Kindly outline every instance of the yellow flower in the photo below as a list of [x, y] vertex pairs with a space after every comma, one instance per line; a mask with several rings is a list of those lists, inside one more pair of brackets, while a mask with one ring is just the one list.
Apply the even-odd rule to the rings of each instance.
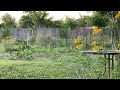
[[120, 12], [119, 10], [115, 17], [115, 19], [118, 19], [120, 16]]
[[16, 39], [12, 37], [6, 37], [2, 39], [1, 42], [1, 43], [6, 44], [11, 44], [15, 43]]
[[120, 12], [119, 10], [117, 14], [120, 16]]
[[100, 45], [99, 46], [95, 46], [91, 49], [94, 50], [100, 50], [104, 48]]
[[100, 45], [98, 49], [101, 50], [103, 49], [103, 46]]
[[97, 34], [101, 32], [102, 31], [99, 27], [95, 26], [93, 30], [93, 34]]
[[83, 47], [83, 44], [80, 44], [75, 46], [77, 47], [75, 48], [79, 49]]
[[96, 41], [93, 41], [92, 44], [94, 46], [96, 46]]
[[117, 16], [116, 14], [115, 19], [118, 19], [120, 16], [118, 14]]
[[96, 50], [96, 47], [93, 47], [92, 50]]
[[79, 43], [81, 40], [82, 39], [77, 37], [74, 39], [74, 43]]
[[118, 45], [118, 48], [120, 48], [120, 42]]

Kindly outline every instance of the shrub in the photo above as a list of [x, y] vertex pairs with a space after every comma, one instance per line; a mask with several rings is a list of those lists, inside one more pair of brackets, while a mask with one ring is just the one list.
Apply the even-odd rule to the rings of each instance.
[[35, 43], [39, 46], [46, 46], [44, 47], [49, 46], [57, 46], [57, 40], [50, 36], [44, 37], [37, 36], [36, 39]]
[[13, 51], [14, 50], [14, 46], [13, 45], [15, 44], [16, 40], [15, 38], [8, 36], [10, 37], [4, 37], [1, 41], [1, 42], [4, 46], [7, 52], [8, 51]]
[[42, 41], [42, 37], [41, 37], [37, 35], [35, 40], [35, 44], [37, 44], [37, 46], [41, 46]]
[[15, 56], [19, 58], [17, 59], [30, 59], [28, 60], [33, 59], [33, 55], [35, 50], [33, 49], [35, 48], [30, 47], [32, 46], [26, 45], [23, 43], [22, 42], [19, 46], [19, 50], [17, 52], [17, 56]]
[[36, 36], [34, 35], [30, 37], [28, 41], [29, 41], [30, 44], [34, 44], [36, 39]]

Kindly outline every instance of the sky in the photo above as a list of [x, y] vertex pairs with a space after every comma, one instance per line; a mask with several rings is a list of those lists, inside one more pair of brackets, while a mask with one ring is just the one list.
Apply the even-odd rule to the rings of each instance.
[[[92, 12], [88, 13], [86, 12], [88, 11], [48, 11], [49, 13], [50, 18], [52, 15], [53, 17], [53, 19], [56, 20], [64, 19], [66, 16], [73, 17], [77, 19], [80, 18], [80, 14], [83, 15], [92, 15]], [[23, 11], [0, 11], [0, 19], [2, 15], [3, 16], [5, 13], [9, 13], [13, 18], [14, 16], [17, 22], [23, 14], [24, 15]]]

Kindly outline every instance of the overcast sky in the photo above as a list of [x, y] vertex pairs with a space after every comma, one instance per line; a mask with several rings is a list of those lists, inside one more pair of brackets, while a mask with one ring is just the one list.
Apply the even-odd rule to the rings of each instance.
[[[92, 15], [92, 12], [88, 13], [85, 11], [48, 11], [50, 16], [53, 16], [54, 18], [54, 20], [58, 20], [63, 19], [67, 16], [76, 18], [77, 20], [80, 16], [80, 14], [83, 15]], [[23, 11], [0, 11], [0, 19], [1, 17], [2, 16], [6, 13], [8, 13], [12, 15], [13, 18], [14, 16], [17, 22], [23, 14]]]

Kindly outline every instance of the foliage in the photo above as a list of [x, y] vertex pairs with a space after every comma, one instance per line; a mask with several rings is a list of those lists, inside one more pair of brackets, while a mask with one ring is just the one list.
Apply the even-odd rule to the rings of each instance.
[[34, 35], [32, 36], [30, 36], [28, 42], [31, 44], [35, 44], [36, 36]]
[[21, 17], [19, 21], [19, 27], [24, 28], [32, 28], [32, 27], [34, 24], [31, 19], [28, 15], [25, 15], [21, 16]]
[[42, 40], [42, 38], [38, 35], [37, 35], [35, 40], [35, 44], [38, 46], [41, 46]]
[[93, 26], [92, 19], [92, 17], [88, 16], [82, 16], [81, 14], [80, 19], [76, 20], [76, 23], [78, 24], [78, 28], [79, 27], [92, 26]]
[[6, 37], [10, 36], [10, 28], [15, 28], [17, 25], [15, 21], [15, 17], [14, 19], [10, 14], [6, 13], [4, 16], [3, 15], [1, 19], [2, 23], [0, 25], [0, 29], [1, 27], [3, 31], [1, 32], [3, 33], [2, 36], [2, 37]]
[[77, 26], [78, 25], [75, 19], [74, 18], [66, 17], [63, 23], [62, 24], [62, 28], [68, 28], [66, 29], [71, 28], [69, 29], [74, 30]]
[[6, 50], [3, 44], [0, 44], [0, 53], [2, 53], [6, 51]]
[[16, 41], [16, 39], [12, 37], [4, 37], [1, 41], [1, 42], [4, 46], [7, 52], [8, 51], [14, 51], [15, 50], [14, 45]]
[[68, 37], [68, 29], [64, 28], [63, 28], [59, 30], [59, 34], [61, 38], [67, 39]]
[[49, 15], [46, 11], [25, 11], [26, 15], [22, 16], [19, 22], [20, 27], [24, 27], [29, 28], [27, 27], [34, 29], [35, 29], [41, 26], [42, 27], [47, 27], [51, 25], [49, 25], [52, 19], [52, 17], [48, 18], [48, 14]]
[[108, 25], [109, 19], [105, 17], [105, 16], [98, 12], [94, 12], [92, 16], [92, 22], [94, 26], [97, 26], [101, 28], [102, 27], [104, 27]]
[[44, 37], [37, 36], [35, 42], [39, 47], [42, 46], [47, 47], [48, 46], [52, 47], [53, 45], [53, 47], [57, 45], [57, 39], [50, 36]]
[[[75, 49], [77, 48], [81, 48], [82, 46], [82, 50], [89, 49], [98, 50], [107, 49], [111, 49], [111, 39], [109, 35], [101, 35], [101, 37], [99, 37], [100, 35], [96, 36], [88, 35], [87, 37], [83, 37], [82, 40], [77, 38], [73, 40], [73, 36], [72, 38], [68, 36], [68, 32], [72, 31], [76, 28], [80, 26], [83, 27], [87, 25], [90, 26], [95, 25], [96, 27], [93, 31], [94, 33], [92, 34], [97, 34], [102, 31], [97, 27], [101, 27], [106, 27], [110, 29], [115, 32], [115, 35], [118, 35], [119, 21], [119, 19], [116, 20], [115, 17], [116, 12], [112, 11], [110, 12], [98, 11], [94, 12], [93, 16], [91, 17], [85, 16], [81, 16], [81, 18], [77, 20], [73, 18], [67, 17], [63, 22], [62, 20], [52, 21], [52, 18], [48, 18], [48, 13], [41, 11], [27, 11], [26, 15], [22, 16], [20, 22], [20, 27], [29, 28], [35, 29], [40, 26], [43, 27], [49, 27], [60, 28], [60, 34], [59, 32], [60, 38], [54, 38], [50, 36], [46, 37], [42, 37], [34, 35], [29, 39], [30, 45], [29, 46], [24, 43], [20, 42], [16, 51], [14, 50], [8, 50], [11, 48], [13, 49], [14, 45], [16, 41], [15, 39], [11, 37], [6, 37], [7, 35], [8, 36], [7, 31], [9, 31], [9, 27], [8, 23], [6, 24], [5, 22], [0, 25], [2, 28], [5, 24], [6, 32], [3, 36], [4, 38], [1, 39], [1, 43], [4, 44], [4, 45], [7, 50], [8, 51], [12, 51], [10, 54], [10, 59], [31, 60], [37, 60], [35, 61], [30, 61], [32, 62], [24, 61], [17, 61], [20, 63], [14, 62], [16, 61], [11, 61], [11, 64], [8, 60], [8, 66], [7, 66], [4, 61], [3, 63], [0, 61], [3, 65], [0, 65], [0, 72], [4, 73], [0, 76], [0, 78], [51, 78], [49, 79], [58, 78], [68, 78], [77, 79], [75, 78], [84, 79], [90, 79], [107, 78], [105, 73], [104, 72], [104, 67], [105, 61], [103, 57], [96, 56], [92, 55], [91, 56], [82, 54], [80, 49]], [[119, 65], [115, 66], [115, 70], [112, 71], [112, 78], [119, 78]], [[120, 46], [118, 42], [116, 45]], [[8, 19], [2, 19], [6, 21]], [[87, 48], [84, 48], [86, 44]], [[13, 72], [16, 72], [12, 74], [9, 74]], [[72, 43], [69, 45], [67, 44]], [[89, 40], [86, 39], [88, 38]]]
[[4, 37], [1, 41], [2, 44], [7, 44], [7, 45], [11, 44], [15, 44], [16, 40], [15, 38], [8, 36], [10, 37]]
[[[87, 56], [87, 57], [78, 51], [78, 50], [74, 52], [69, 52], [65, 51], [67, 49], [59, 48], [53, 48], [51, 51], [50, 48], [41, 48], [39, 55], [44, 55], [39, 58], [39, 61], [24, 61], [20, 60], [18, 61], [0, 60], [0, 71], [2, 72], [0, 76], [0, 78], [4, 78], [11, 79], [11, 78], [18, 79], [16, 78], [23, 79], [27, 79], [25, 78], [34, 79], [54, 79], [52, 78], [59, 79], [91, 79], [104, 78], [103, 71], [104, 73], [104, 66], [103, 68], [104, 63], [102, 59], [103, 58], [100, 58], [98, 59], [92, 56], [92, 58]], [[66, 52], [64, 53], [60, 51], [64, 51]], [[44, 54], [41, 53], [45, 52], [44, 53]], [[15, 73], [12, 73], [13, 72]], [[12, 74], [9, 74], [10, 73]]]
[[[105, 60], [103, 57], [95, 55], [86, 55], [82, 53], [77, 49], [75, 50], [72, 48], [61, 47], [57, 48], [42, 47], [36, 49], [40, 52], [37, 52], [37, 58], [36, 58], [31, 61], [26, 61], [30, 59], [25, 57], [23, 58], [27, 60], [24, 60], [24, 61], [20, 60], [18, 61], [0, 60], [0, 71], [2, 72], [0, 76], [0, 78], [14, 78], [25, 79], [27, 78], [32, 79], [34, 78], [39, 79], [47, 79], [45, 78], [51, 79], [55, 78], [56, 79], [77, 79], [107, 79], [107, 73], [105, 73], [104, 64], [105, 66]], [[119, 66], [115, 66], [115, 70], [112, 71], [112, 78], [119, 78]], [[26, 46], [21, 46], [21, 51], [22, 51], [27, 48], [24, 47]], [[26, 50], [24, 53], [26, 55], [28, 55]], [[13, 74], [8, 74], [11, 73]], [[35, 51], [35, 48], [34, 49]], [[33, 61], [34, 60], [36, 61]], [[12, 73], [13, 72], [15, 73]]]
[[[32, 46], [29, 46], [23, 43], [21, 43], [20, 42], [19, 47], [16, 53], [16, 54], [13, 58], [22, 59], [26, 59], [30, 60], [33, 59], [33, 55], [34, 55], [36, 49], [31, 47]], [[10, 58], [12, 59], [12, 57]]]

